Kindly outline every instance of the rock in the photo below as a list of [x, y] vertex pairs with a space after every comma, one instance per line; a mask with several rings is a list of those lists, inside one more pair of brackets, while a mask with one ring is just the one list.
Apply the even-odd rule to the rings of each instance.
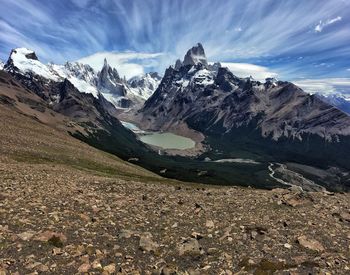
[[78, 272], [83, 273], [88, 272], [90, 270], [91, 266], [89, 263], [83, 263], [83, 264], [79, 266], [78, 271]]
[[102, 268], [102, 266], [99, 260], [94, 260], [92, 264], [91, 265], [93, 269], [98, 269]]
[[251, 239], [255, 239], [257, 237], [258, 233], [257, 231], [253, 230], [252, 230], [250, 234], [251, 234]]
[[36, 268], [41, 265], [43, 264], [40, 262], [32, 262], [28, 264], [24, 267], [27, 269], [32, 269]]
[[213, 247], [211, 249], [210, 247], [207, 251], [208, 256], [209, 255], [213, 255], [218, 252], [218, 249]]
[[155, 252], [159, 247], [159, 245], [152, 240], [152, 234], [148, 233], [144, 233], [140, 236], [140, 240], [139, 245], [141, 250], [149, 252]]
[[284, 246], [285, 248], [289, 249], [293, 248], [291, 247], [293, 246], [287, 243], [285, 243]]
[[289, 206], [293, 207], [297, 207], [314, 201], [312, 196], [310, 193], [302, 192], [298, 191], [300, 192], [291, 192], [286, 194], [282, 196], [282, 203]]
[[297, 238], [297, 242], [302, 246], [308, 249], [313, 250], [319, 252], [323, 252], [324, 250], [324, 248], [322, 244], [316, 240], [307, 238], [305, 235], [303, 235]]
[[194, 211], [197, 215], [201, 210], [202, 212], [203, 208], [200, 204], [196, 203], [195, 204], [195, 211]]
[[159, 274], [164, 275], [174, 275], [178, 274], [177, 269], [176, 267], [172, 267], [172, 266], [167, 265], [163, 267], [159, 270]]
[[91, 220], [89, 216], [85, 214], [82, 213], [78, 215], [80, 216], [80, 217], [83, 221], [88, 222]]
[[200, 233], [196, 232], [192, 232], [191, 234], [191, 238], [192, 237], [198, 240], [199, 240], [203, 238], [203, 235]]
[[109, 273], [110, 274], [114, 273], [116, 269], [116, 265], [113, 263], [111, 264], [110, 264], [104, 267], [103, 270]]
[[59, 255], [63, 254], [63, 252], [61, 248], [55, 248], [57, 247], [53, 248], [52, 253], [54, 255]]
[[22, 240], [25, 241], [31, 240], [30, 239], [34, 236], [35, 232], [31, 231], [26, 231], [28, 232], [23, 232], [19, 234], [16, 235]]
[[182, 241], [178, 246], [179, 256], [188, 255], [194, 256], [202, 254], [202, 249], [197, 239], [193, 238], [189, 238]]
[[215, 228], [213, 227], [215, 226], [213, 221], [211, 220], [207, 220], [206, 223], [206, 227], [209, 229]]
[[350, 213], [348, 212], [341, 212], [339, 215], [341, 220], [344, 221], [350, 222]]
[[127, 239], [131, 237], [132, 237], [135, 232], [134, 232], [130, 230], [122, 229], [124, 230], [121, 230], [119, 234], [119, 238], [127, 238]]
[[59, 239], [60, 242], [65, 243], [67, 241], [67, 237], [64, 234], [51, 231], [48, 230], [38, 234], [34, 239], [39, 241], [46, 242], [53, 239], [54, 238], [55, 240], [55, 238]]
[[50, 268], [46, 265], [42, 264], [38, 266], [37, 270], [41, 272], [47, 272], [49, 269]]

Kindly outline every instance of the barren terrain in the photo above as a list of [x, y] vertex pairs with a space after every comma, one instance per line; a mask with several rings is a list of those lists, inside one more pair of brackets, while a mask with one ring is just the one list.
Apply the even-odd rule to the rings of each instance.
[[79, 273], [102, 274], [350, 274], [350, 194], [321, 192], [307, 193], [297, 190], [277, 189], [270, 191], [236, 187], [215, 187], [174, 181], [162, 178], [147, 171], [87, 145], [62, 132], [16, 112], [0, 104], [0, 274], [74, 274]]

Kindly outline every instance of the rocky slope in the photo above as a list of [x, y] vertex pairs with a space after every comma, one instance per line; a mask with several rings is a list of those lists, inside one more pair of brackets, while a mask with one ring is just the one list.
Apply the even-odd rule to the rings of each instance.
[[53, 127], [63, 129], [70, 134], [88, 143], [97, 142], [94, 146], [112, 149], [107, 144], [101, 141], [112, 140], [118, 142], [113, 147], [113, 153], [119, 156], [127, 159], [131, 156], [135, 156], [134, 152], [142, 154], [146, 154], [149, 150], [142, 142], [138, 141], [134, 133], [125, 128], [116, 117], [118, 112], [114, 105], [105, 99], [102, 95], [98, 94], [97, 98], [91, 94], [87, 93], [80, 93], [70, 81], [66, 79], [62, 82], [50, 81], [34, 74], [25, 75], [14, 73], [10, 74], [5, 71], [0, 71], [0, 105], [4, 105], [10, 107], [16, 111]]
[[268, 191], [236, 187], [217, 187], [177, 182], [164, 179], [106, 153], [99, 151], [80, 142], [61, 131], [45, 125], [32, 118], [17, 112], [11, 106], [0, 104], [0, 245], [0, 274], [72, 274], [89, 272], [93, 274], [322, 274], [348, 274], [350, 267], [350, 203], [349, 194], [307, 193], [296, 190], [276, 189]]

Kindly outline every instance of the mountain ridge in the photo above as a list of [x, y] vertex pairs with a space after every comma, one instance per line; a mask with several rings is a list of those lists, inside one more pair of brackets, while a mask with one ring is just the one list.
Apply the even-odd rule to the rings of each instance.
[[63, 81], [66, 77], [81, 93], [90, 93], [97, 98], [101, 94], [117, 108], [129, 108], [133, 105], [141, 105], [145, 99], [150, 95], [150, 86], [144, 91], [143, 87], [131, 87], [126, 80], [121, 78], [115, 68], [111, 68], [106, 59], [100, 72], [95, 72], [93, 68], [86, 64], [82, 64], [77, 62], [67, 62], [63, 65], [50, 64], [46, 65], [40, 62], [34, 51], [23, 48], [18, 48], [12, 50], [8, 60], [4, 66], [3, 70], [13, 73], [38, 75], [49, 81]]
[[[234, 127], [248, 124], [253, 117], [264, 116], [260, 121], [258, 126], [261, 130], [262, 136], [266, 137], [271, 134], [276, 141], [283, 136], [295, 138], [301, 140], [303, 134], [307, 133], [319, 135], [329, 141], [336, 140], [341, 135], [350, 136], [350, 120], [349, 116], [330, 105], [327, 104], [313, 96], [306, 93], [292, 83], [267, 79], [265, 84], [250, 78], [239, 78], [235, 76], [226, 68], [222, 67], [216, 68], [217, 72], [204, 61], [202, 62], [197, 60], [195, 64], [188, 61], [188, 65], [183, 62], [181, 66], [176, 69], [179, 64], [168, 68], [159, 87], [151, 97], [146, 101], [144, 106], [139, 113], [147, 119], [153, 119], [154, 116], [159, 117], [161, 121], [155, 122], [159, 124], [159, 128], [170, 123], [175, 119], [183, 121], [189, 119], [202, 119], [206, 125], [204, 131], [216, 127], [221, 127], [227, 132]], [[203, 47], [200, 45], [192, 48], [186, 53], [184, 60], [189, 58], [194, 52], [201, 52], [205, 58]], [[198, 113], [207, 110], [210, 118], [201, 118]], [[315, 114], [310, 114], [311, 109]]]

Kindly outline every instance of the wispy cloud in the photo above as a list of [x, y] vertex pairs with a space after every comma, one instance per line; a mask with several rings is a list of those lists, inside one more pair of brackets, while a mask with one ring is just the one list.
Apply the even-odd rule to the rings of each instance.
[[315, 32], [322, 32], [324, 28], [337, 22], [342, 20], [342, 17], [341, 16], [337, 16], [336, 18], [326, 20], [325, 22], [321, 21], [315, 26]]
[[277, 77], [278, 75], [277, 73], [269, 71], [270, 70], [266, 67], [251, 64], [243, 63], [236, 63], [224, 62], [220, 64], [224, 67], [228, 67], [231, 72], [235, 75], [239, 77], [247, 77], [251, 76], [255, 79], [261, 81], [263, 81], [267, 78], [272, 77]]
[[321, 93], [325, 95], [338, 94], [343, 94], [345, 97], [350, 99], [350, 78], [326, 78], [322, 79], [306, 79], [294, 81], [292, 82], [294, 83], [303, 89], [307, 92], [312, 94], [315, 93]]
[[[75, 60], [100, 52], [123, 52], [130, 51], [142, 53], [165, 53], [156, 59], [134, 60], [130, 63], [142, 66], [144, 70], [157, 70], [162, 73], [167, 66], [174, 63], [177, 58], [183, 57], [188, 48], [199, 42], [203, 43], [209, 60], [232, 63], [252, 63], [267, 68], [267, 71], [278, 73], [280, 79], [295, 79], [302, 76], [309, 78], [335, 78], [348, 77], [350, 54], [350, 18], [347, 14], [350, 8], [350, 1], [336, 0], [312, 0], [304, 1], [286, 0], [282, 1], [268, 0], [201, 0], [200, 2], [191, 0], [148, 0], [137, 1], [123, 0], [105, 0], [101, 1], [77, 0], [47, 1], [37, 0], [18, 0], [14, 1], [1, 1], [0, 30], [0, 58], [5, 60], [11, 48], [23, 46], [34, 49], [42, 60], [62, 63], [67, 60]], [[315, 33], [315, 24], [320, 21], [322, 33]], [[315, 67], [314, 64], [333, 64], [331, 68], [325, 66]]]

